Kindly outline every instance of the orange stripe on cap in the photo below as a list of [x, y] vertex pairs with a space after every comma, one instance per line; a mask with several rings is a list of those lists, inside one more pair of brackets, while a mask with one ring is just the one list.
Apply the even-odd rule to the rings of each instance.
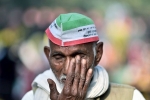
[[53, 36], [53, 35], [49, 29], [48, 27], [45, 31], [49, 39], [54, 43], [61, 46], [62, 44], [62, 40], [59, 39]]

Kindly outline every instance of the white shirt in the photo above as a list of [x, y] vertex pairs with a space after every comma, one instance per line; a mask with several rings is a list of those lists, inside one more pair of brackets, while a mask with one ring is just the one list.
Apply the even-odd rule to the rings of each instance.
[[[47, 95], [47, 93], [43, 90], [39, 88], [38, 88], [35, 93], [35, 96], [33, 96], [33, 91], [30, 91], [26, 93], [26, 95], [21, 99], [24, 100], [50, 100], [49, 95]], [[141, 93], [136, 89], [134, 90], [133, 99], [131, 100], [145, 100], [145, 99]]]
[[[63, 88], [63, 87], [58, 85], [61, 83], [59, 83], [51, 69], [49, 70], [48, 70], [41, 74], [36, 77], [32, 84], [32, 89], [34, 90], [27, 92], [29, 93], [26, 93], [24, 97], [23, 96], [22, 100], [50, 100], [49, 93], [50, 95], [50, 91], [49, 86], [47, 80], [49, 78], [51, 78], [56, 84], [57, 89], [60, 94]], [[109, 79], [108, 74], [104, 68], [100, 66], [96, 66], [94, 69], [93, 78], [91, 82], [87, 91], [86, 99], [87, 98], [92, 98], [97, 97], [101, 95], [107, 91], [109, 84]], [[133, 95], [133, 100], [145, 100], [141, 93], [139, 91], [135, 89]]]

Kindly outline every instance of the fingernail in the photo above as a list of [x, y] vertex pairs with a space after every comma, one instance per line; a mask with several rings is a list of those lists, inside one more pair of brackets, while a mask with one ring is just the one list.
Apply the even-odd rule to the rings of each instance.
[[73, 59], [72, 57], [71, 62], [73, 62], [74, 64], [75, 60], [74, 57]]
[[51, 86], [52, 84], [52, 83], [51, 79], [47, 79], [47, 81]]
[[79, 60], [80, 58], [79, 54], [78, 56], [77, 54], [76, 59]]
[[76, 57], [76, 62], [80, 62], [80, 56], [78, 54]]
[[84, 64], [86, 63], [86, 60], [84, 59], [83, 58], [81, 62]]
[[93, 70], [91, 68], [87, 71], [91, 74]]

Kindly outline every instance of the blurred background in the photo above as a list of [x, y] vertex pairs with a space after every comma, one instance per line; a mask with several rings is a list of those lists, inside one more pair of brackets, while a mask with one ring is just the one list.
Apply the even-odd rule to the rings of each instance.
[[0, 100], [20, 100], [25, 93], [31, 89], [31, 84], [36, 75], [40, 73], [49, 68], [48, 62], [43, 52], [43, 46], [48, 44], [47, 38], [45, 35], [44, 31], [57, 16], [62, 13], [72, 12], [76, 12], [87, 15], [93, 19], [96, 25], [99, 34], [100, 40], [104, 42], [104, 53], [102, 59], [100, 63], [109, 73], [111, 83], [112, 82], [127, 84], [134, 86], [141, 91], [144, 96], [146, 100], [150, 100], [150, 5], [150, 1], [148, 0], [88, 0], [0, 0]]

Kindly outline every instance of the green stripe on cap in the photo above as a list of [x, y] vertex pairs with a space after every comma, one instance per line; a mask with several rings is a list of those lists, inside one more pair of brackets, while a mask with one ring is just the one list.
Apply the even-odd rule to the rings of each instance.
[[[94, 24], [92, 20], [92, 19], [89, 18], [83, 15], [76, 13], [71, 13], [67, 14], [62, 14], [56, 18], [56, 22], [59, 27], [63, 29], [61, 30], [64, 31], [72, 29], [83, 26]], [[62, 27], [61, 25], [62, 23]]]

